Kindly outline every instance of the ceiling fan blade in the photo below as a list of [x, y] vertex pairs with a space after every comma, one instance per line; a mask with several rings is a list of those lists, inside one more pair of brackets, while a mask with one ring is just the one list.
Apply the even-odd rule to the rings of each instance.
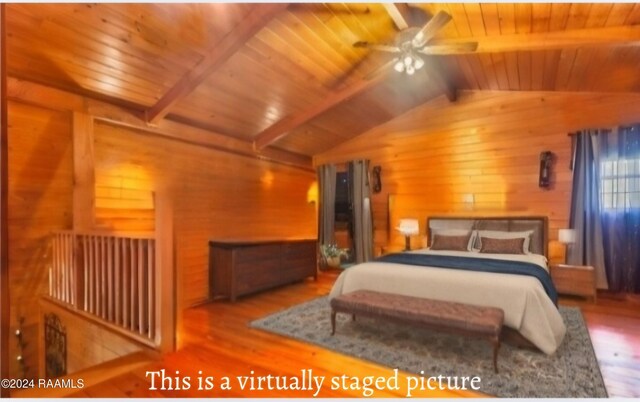
[[382, 3], [383, 6], [399, 30], [403, 30], [409, 27], [409, 25], [403, 14], [403, 10], [407, 7], [406, 4]]
[[418, 50], [418, 52], [429, 55], [438, 55], [461, 54], [467, 54], [476, 52], [478, 46], [478, 42], [463, 42], [461, 43], [457, 43], [437, 45], [428, 45]]
[[377, 77], [383, 73], [385, 69], [387, 69], [395, 64], [401, 58], [397, 57], [396, 57], [394, 58], [371, 72], [364, 77], [364, 80], [371, 80]]
[[395, 53], [401, 52], [399, 47], [386, 45], [371, 44], [367, 42], [361, 41], [353, 43], [355, 44], [352, 45], [357, 48], [366, 48], [368, 49], [381, 51]]
[[451, 16], [447, 13], [441, 10], [424, 25], [416, 35], [413, 40], [414, 46], [419, 47], [423, 46], [431, 39], [435, 36], [435, 34], [451, 20]]

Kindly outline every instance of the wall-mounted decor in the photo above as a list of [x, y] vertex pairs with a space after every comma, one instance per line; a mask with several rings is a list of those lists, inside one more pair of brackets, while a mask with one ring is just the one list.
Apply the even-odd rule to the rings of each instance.
[[553, 159], [553, 153], [549, 151], [545, 151], [540, 153], [539, 183], [539, 187], [546, 188], [550, 187], [551, 166]]
[[58, 316], [52, 313], [45, 315], [44, 329], [45, 337], [45, 374], [47, 378], [59, 377], [67, 374], [67, 342], [66, 329], [62, 324]]
[[381, 166], [374, 166], [372, 170], [372, 189], [373, 193], [377, 193], [381, 192], [382, 187], [381, 178]]

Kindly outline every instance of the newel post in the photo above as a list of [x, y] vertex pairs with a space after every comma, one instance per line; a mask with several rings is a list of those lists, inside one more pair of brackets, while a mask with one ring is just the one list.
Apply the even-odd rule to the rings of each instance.
[[155, 200], [155, 209], [156, 273], [155, 277], [156, 287], [156, 320], [155, 341], [162, 353], [176, 350], [176, 286], [176, 275], [174, 255], [173, 212], [173, 206], [169, 195], [165, 192], [156, 192], [154, 196]]

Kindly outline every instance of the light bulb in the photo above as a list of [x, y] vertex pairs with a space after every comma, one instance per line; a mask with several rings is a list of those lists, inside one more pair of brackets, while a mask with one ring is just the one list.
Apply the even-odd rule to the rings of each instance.
[[402, 61], [398, 61], [394, 66], [394, 69], [398, 72], [403, 72], [404, 70], [404, 65]]
[[411, 56], [410, 55], [406, 55], [404, 59], [404, 63], [406, 67], [410, 67], [412, 64], [413, 60]]
[[423, 60], [419, 57], [416, 57], [414, 61], [414, 66], [416, 70], [421, 69], [424, 65], [425, 64]]
[[406, 73], [409, 75], [413, 75], [415, 71], [414, 67], [412, 66], [410, 66], [406, 68]]

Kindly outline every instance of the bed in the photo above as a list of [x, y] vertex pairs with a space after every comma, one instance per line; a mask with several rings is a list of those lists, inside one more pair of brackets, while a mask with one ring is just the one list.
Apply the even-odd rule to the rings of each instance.
[[[389, 255], [390, 261], [377, 260], [356, 265], [344, 271], [337, 279], [330, 293], [330, 298], [361, 289], [501, 308], [505, 314], [504, 325], [516, 331], [532, 344], [546, 354], [553, 354], [564, 338], [566, 328], [551, 294], [555, 289], [551, 290], [540, 280], [548, 277], [547, 252], [547, 217], [468, 218], [432, 217], [427, 220], [427, 232], [428, 246], [434, 246], [433, 241], [441, 242], [450, 233], [468, 233], [476, 235], [469, 242], [469, 249], [460, 251], [423, 249], [397, 254], [398, 260]], [[525, 232], [529, 240], [526, 253], [520, 254], [491, 253], [491, 236], [515, 238]], [[465, 269], [427, 266], [412, 263], [413, 259], [423, 261], [449, 260], [464, 265]], [[495, 264], [514, 267], [529, 265], [531, 274], [525, 275], [497, 271], [484, 267]], [[479, 245], [479, 236], [485, 243]], [[482, 247], [483, 253], [477, 251], [478, 247]]]

